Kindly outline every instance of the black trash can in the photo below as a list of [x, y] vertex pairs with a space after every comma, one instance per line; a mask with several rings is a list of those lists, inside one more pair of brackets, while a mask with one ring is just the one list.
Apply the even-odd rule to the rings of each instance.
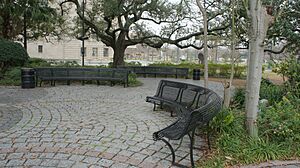
[[24, 89], [31, 88], [35, 88], [35, 70], [31, 68], [21, 68], [21, 87]]
[[200, 69], [193, 69], [193, 80], [200, 80]]

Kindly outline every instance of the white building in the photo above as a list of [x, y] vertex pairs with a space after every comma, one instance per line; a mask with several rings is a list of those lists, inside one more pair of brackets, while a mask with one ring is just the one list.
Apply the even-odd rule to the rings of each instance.
[[[82, 58], [81, 47], [82, 49], [82, 42], [74, 38], [74, 39], [55, 41], [48, 42], [44, 40], [30, 41], [28, 43], [28, 53], [30, 57], [37, 58], [41, 58], [46, 60], [57, 61], [75, 61], [81, 64]], [[91, 65], [106, 64], [111, 61], [112, 63], [113, 53], [112, 49], [106, 46], [101, 42], [92, 39], [85, 41], [85, 56], [84, 58], [85, 64]]]

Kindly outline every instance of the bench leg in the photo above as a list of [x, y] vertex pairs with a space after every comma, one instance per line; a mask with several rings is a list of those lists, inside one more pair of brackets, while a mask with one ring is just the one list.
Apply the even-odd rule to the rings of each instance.
[[156, 103], [154, 103], [153, 111], [156, 111]]
[[174, 166], [175, 162], [175, 153], [173, 148], [168, 141], [163, 138], [161, 140], [168, 146], [172, 153], [172, 163]]
[[67, 85], [70, 85], [70, 80], [67, 80]]
[[188, 133], [188, 135], [190, 139], [190, 154], [191, 166], [194, 167], [195, 165], [194, 164], [193, 155], [193, 151], [194, 139], [195, 129], [193, 129], [192, 132], [192, 134]]
[[41, 79], [39, 86], [41, 87], [42, 81]]
[[99, 87], [100, 84], [99, 80], [97, 80], [97, 84]]

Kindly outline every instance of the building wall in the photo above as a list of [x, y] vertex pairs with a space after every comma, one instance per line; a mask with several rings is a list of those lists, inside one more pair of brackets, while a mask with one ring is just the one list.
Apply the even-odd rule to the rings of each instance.
[[[82, 56], [81, 52], [82, 42], [76, 39], [71, 39], [69, 40], [64, 40], [52, 42], [46, 42], [45, 40], [41, 40], [33, 41], [28, 42], [28, 52], [30, 56], [31, 57], [36, 58], [40, 58], [48, 60], [67, 61], [76, 61], [81, 64]], [[89, 64], [97, 64], [105, 62], [105, 63], [110, 62], [112, 61], [113, 53], [112, 49], [108, 47], [107, 47], [101, 42], [99, 42], [95, 40], [86, 40], [85, 43], [86, 52], [85, 57], [85, 63]], [[108, 50], [108, 51], [107, 55], [104, 55], [104, 50]], [[39, 52], [39, 47], [42, 47], [42, 51], [40, 50]]]

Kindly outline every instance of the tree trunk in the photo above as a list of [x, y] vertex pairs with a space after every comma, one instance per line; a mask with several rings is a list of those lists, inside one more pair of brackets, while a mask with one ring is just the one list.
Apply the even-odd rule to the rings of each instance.
[[125, 65], [124, 58], [126, 47], [124, 46], [118, 45], [114, 47], [113, 48], [114, 52], [113, 57], [113, 63], [112, 67], [115, 68], [117, 68], [119, 66], [123, 66]]
[[246, 100], [246, 124], [248, 132], [251, 137], [258, 138], [257, 120], [258, 106], [259, 97], [260, 85], [262, 74], [262, 67], [264, 51], [264, 42], [270, 21], [271, 21], [270, 17], [267, 13], [266, 8], [262, 6], [261, 0], [253, 0], [249, 1], [250, 5], [250, 11], [249, 16], [251, 20], [250, 30], [249, 35], [250, 39], [249, 52], [248, 64], [247, 75]]
[[207, 16], [206, 9], [202, 5], [200, 1], [201, 0], [196, 0], [197, 2], [197, 4], [203, 16], [204, 28], [204, 40], [203, 38], [204, 46], [204, 87], [208, 88], [208, 49], [207, 40], [208, 42], [207, 38], [208, 32], [207, 27], [208, 29]]
[[24, 48], [27, 53], [27, 21], [26, 12], [24, 12], [24, 21], [23, 25], [24, 23], [23, 27], [23, 31], [24, 35], [23, 34], [24, 42], [23, 40], [24, 46]]
[[234, 11], [235, 5], [235, 1], [232, 1], [232, 7], [231, 5], [232, 10], [231, 17], [232, 17], [231, 34], [231, 52], [230, 56], [231, 62], [231, 72], [229, 82], [225, 84], [224, 89], [224, 101], [223, 105], [226, 109], [227, 108], [230, 106], [231, 96], [232, 84], [234, 76], [234, 67], [236, 55], [235, 47], [236, 45], [236, 41], [235, 24], [235, 9]]

